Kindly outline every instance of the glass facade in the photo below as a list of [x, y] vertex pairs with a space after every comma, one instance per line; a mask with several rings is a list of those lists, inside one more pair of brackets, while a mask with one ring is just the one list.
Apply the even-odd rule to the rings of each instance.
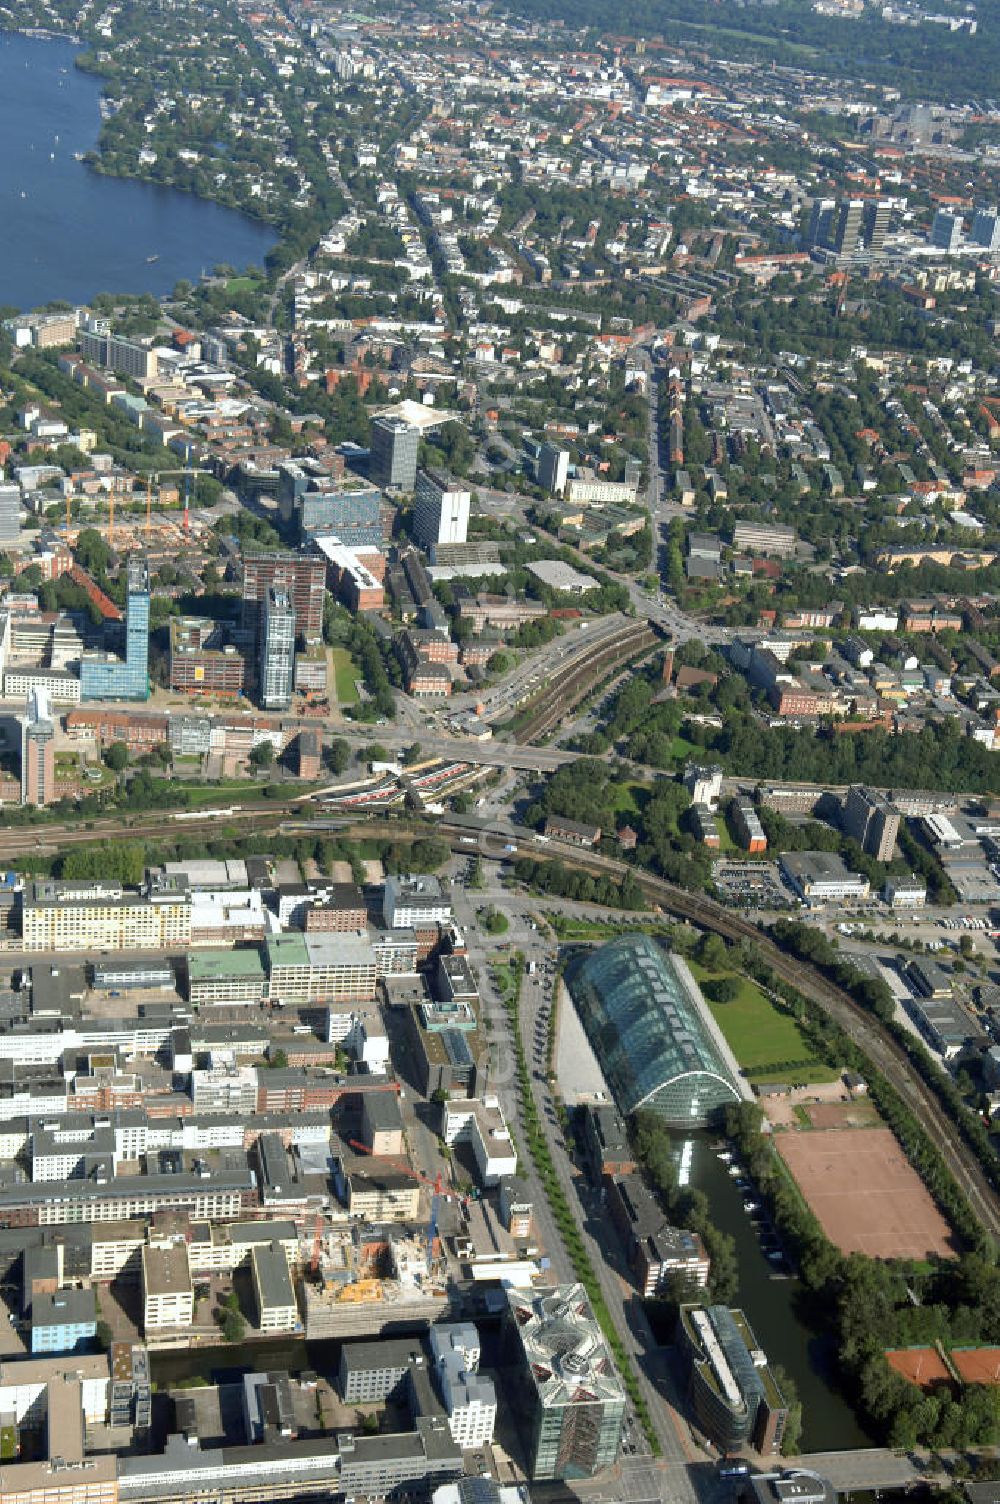
[[295, 616], [290, 597], [286, 591], [272, 588], [269, 592], [265, 606], [262, 652], [260, 663], [260, 697], [264, 709], [283, 710], [291, 706], [294, 674]]
[[144, 559], [134, 557], [128, 561], [125, 636], [126, 655], [124, 660], [103, 656], [84, 656], [81, 661], [81, 698], [85, 700], [147, 700], [149, 693], [148, 660], [150, 599], [148, 567]]
[[679, 1127], [706, 1126], [722, 1108], [742, 1098], [702, 1016], [693, 984], [687, 984], [670, 957], [645, 935], [633, 935], [608, 943], [572, 966], [566, 978], [587, 1035], [621, 1112], [628, 1114], [640, 1109], [655, 1112], [669, 1124]]

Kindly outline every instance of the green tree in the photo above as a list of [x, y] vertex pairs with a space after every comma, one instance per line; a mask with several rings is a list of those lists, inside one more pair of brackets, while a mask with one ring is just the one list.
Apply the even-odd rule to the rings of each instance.
[[80, 531], [77, 539], [75, 554], [78, 561], [89, 573], [96, 575], [106, 575], [112, 556], [111, 550], [102, 535], [95, 528], [85, 528]]
[[126, 743], [122, 741], [116, 741], [111, 743], [104, 753], [104, 760], [107, 767], [118, 775], [129, 765], [129, 749]]
[[330, 743], [326, 753], [326, 760], [331, 772], [338, 776], [344, 772], [350, 763], [351, 753], [350, 743], [345, 738], [336, 738]]
[[138, 886], [143, 880], [145, 869], [144, 851], [141, 844], [134, 842], [119, 842], [111, 841], [98, 846], [79, 846], [67, 851], [60, 862], [60, 876], [66, 880], [98, 880], [117, 881], [129, 886]]
[[273, 742], [269, 740], [263, 740], [253, 747], [249, 755], [249, 760], [253, 768], [260, 770], [269, 769], [275, 762], [275, 750]]
[[221, 1327], [222, 1333], [226, 1342], [232, 1344], [238, 1344], [243, 1341], [246, 1335], [246, 1323], [241, 1313], [237, 1310], [227, 1310], [222, 1318]]

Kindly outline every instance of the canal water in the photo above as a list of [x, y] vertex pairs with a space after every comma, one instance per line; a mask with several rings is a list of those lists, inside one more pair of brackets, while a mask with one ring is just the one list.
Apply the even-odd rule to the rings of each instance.
[[76, 158], [97, 146], [101, 81], [74, 68], [76, 50], [70, 42], [0, 32], [0, 303], [24, 310], [54, 299], [83, 303], [100, 292], [167, 294], [179, 279], [194, 280], [220, 262], [239, 268], [262, 264], [276, 237], [272, 228], [237, 212], [174, 189], [99, 175]]
[[740, 1303], [760, 1345], [772, 1363], [784, 1368], [796, 1384], [803, 1409], [802, 1450], [806, 1452], [848, 1449], [872, 1445], [871, 1438], [861, 1429], [849, 1404], [836, 1387], [836, 1349], [831, 1338], [806, 1326], [798, 1314], [801, 1286], [795, 1278], [774, 1278], [774, 1267], [760, 1248], [759, 1234], [743, 1204], [747, 1194], [738, 1188], [725, 1163], [718, 1159], [708, 1138], [695, 1135], [689, 1183], [708, 1197], [713, 1223], [735, 1240], [740, 1280]]
[[[850, 1449], [872, 1445], [837, 1385], [836, 1348], [830, 1336], [807, 1325], [800, 1315], [801, 1286], [794, 1277], [775, 1277], [775, 1267], [761, 1249], [760, 1231], [743, 1205], [753, 1194], [739, 1189], [726, 1164], [717, 1157], [710, 1137], [696, 1134], [687, 1139], [674, 1138], [679, 1161], [686, 1142], [693, 1146], [683, 1158], [689, 1165], [690, 1185], [707, 1195], [713, 1222], [734, 1239], [740, 1278], [739, 1302], [761, 1346], [773, 1363], [786, 1370], [795, 1382], [803, 1408], [802, 1450], [806, 1452]], [[197, 1351], [151, 1353], [152, 1377], [160, 1389], [168, 1389], [196, 1377], [211, 1383], [236, 1381], [243, 1372], [282, 1368], [294, 1374], [310, 1371], [332, 1379], [339, 1367], [340, 1343], [336, 1341], [305, 1343], [301, 1338], [275, 1342], [252, 1342]], [[484, 1331], [484, 1340], [492, 1344], [492, 1332]]]

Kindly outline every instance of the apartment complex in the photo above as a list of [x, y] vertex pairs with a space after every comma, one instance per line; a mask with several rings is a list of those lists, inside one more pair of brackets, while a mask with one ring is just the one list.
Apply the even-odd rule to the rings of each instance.
[[842, 819], [845, 833], [858, 842], [864, 852], [880, 862], [888, 863], [892, 860], [899, 828], [900, 816], [893, 804], [881, 791], [852, 785], [844, 802]]
[[256, 638], [269, 592], [273, 589], [283, 590], [291, 601], [295, 616], [296, 630], [309, 642], [321, 641], [326, 577], [326, 563], [320, 555], [309, 553], [288, 553], [244, 551], [242, 555], [242, 628]]
[[158, 358], [155, 350], [125, 337], [103, 332], [83, 331], [81, 338], [81, 353], [85, 361], [108, 369], [137, 381], [155, 377], [158, 369]]
[[750, 799], [741, 795], [733, 798], [729, 807], [729, 815], [734, 831], [741, 845], [749, 854], [761, 854], [767, 850], [767, 837], [760, 819]]
[[28, 884], [23, 895], [23, 946], [24, 950], [98, 952], [102, 950], [162, 949], [191, 944], [191, 896], [185, 879], [175, 876], [150, 877], [139, 890], [126, 890], [120, 883], [43, 880]]

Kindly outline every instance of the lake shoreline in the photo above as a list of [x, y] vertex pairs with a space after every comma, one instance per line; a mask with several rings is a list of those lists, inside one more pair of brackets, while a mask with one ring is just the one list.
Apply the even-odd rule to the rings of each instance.
[[55, 299], [84, 304], [100, 292], [169, 295], [178, 280], [197, 281], [215, 265], [262, 265], [281, 237], [276, 225], [184, 186], [105, 169], [100, 157], [102, 81], [94, 72], [78, 65], [80, 39], [67, 34], [4, 28], [0, 33], [0, 124], [6, 147], [0, 166], [0, 209], [8, 232], [0, 246], [0, 303], [26, 311]]

